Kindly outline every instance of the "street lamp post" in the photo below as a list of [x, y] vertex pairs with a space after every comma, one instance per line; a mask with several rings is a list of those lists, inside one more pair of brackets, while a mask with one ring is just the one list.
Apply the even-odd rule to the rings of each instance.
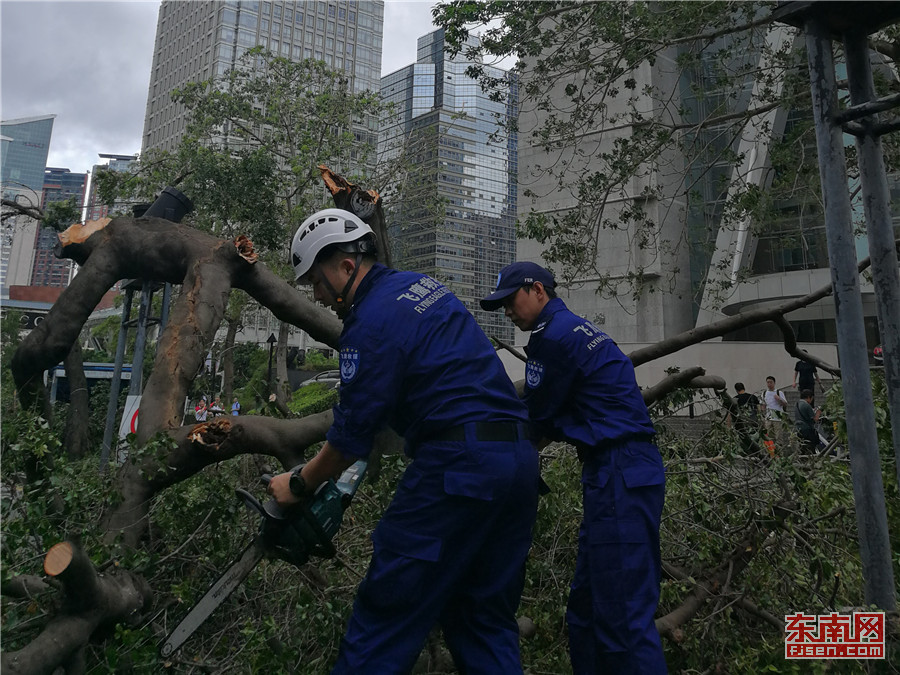
[[269, 347], [269, 354], [267, 376], [267, 382], [270, 396], [275, 391], [272, 383], [272, 362], [274, 347], [277, 341], [276, 337], [273, 332], [267, 340]]

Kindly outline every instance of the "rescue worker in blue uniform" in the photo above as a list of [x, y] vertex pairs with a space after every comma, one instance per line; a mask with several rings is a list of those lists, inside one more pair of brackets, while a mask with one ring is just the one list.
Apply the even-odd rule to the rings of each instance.
[[566, 613], [571, 663], [575, 674], [653, 675], [667, 670], [654, 617], [659, 599], [661, 574], [659, 529], [664, 497], [664, 469], [659, 451], [654, 442], [655, 431], [636, 381], [632, 363], [611, 338], [592, 323], [572, 313], [556, 295], [553, 274], [533, 262], [517, 262], [501, 270], [496, 290], [481, 301], [482, 308], [491, 312], [503, 306], [506, 314], [520, 330], [532, 332], [528, 343], [524, 397], [539, 448], [551, 440], [568, 442], [576, 447], [583, 463], [582, 480], [584, 516], [579, 530], [577, 562]]
[[389, 506], [372, 534], [375, 551], [359, 590], [333, 673], [406, 673], [411, 670], [431, 628], [439, 624], [460, 673], [521, 673], [516, 613], [524, 583], [524, 568], [536, 515], [539, 477], [538, 456], [528, 434], [527, 413], [490, 342], [461, 302], [446, 287], [426, 275], [389, 269], [375, 262], [372, 230], [347, 210], [327, 209], [309, 218], [298, 231], [291, 248], [297, 280], [312, 284], [316, 300], [335, 309], [344, 322], [340, 343], [341, 396], [323, 449], [296, 474], [284, 473], [271, 480], [270, 490], [280, 504], [288, 505], [311, 493], [319, 484], [370, 453], [374, 436], [387, 424], [406, 439], [405, 452], [412, 458]]

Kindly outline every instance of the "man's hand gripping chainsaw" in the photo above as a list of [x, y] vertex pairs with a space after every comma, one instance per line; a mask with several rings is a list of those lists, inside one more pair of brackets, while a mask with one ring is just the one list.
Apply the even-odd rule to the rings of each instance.
[[[330, 558], [336, 554], [332, 539], [341, 526], [344, 511], [349, 505], [365, 473], [367, 465], [365, 461], [358, 461], [345, 471], [337, 481], [328, 480], [319, 487], [311, 499], [287, 508], [280, 507], [273, 498], [262, 504], [246, 490], [238, 489], [236, 493], [250, 509], [259, 512], [261, 519], [258, 534], [238, 559], [213, 585], [166, 639], [160, 648], [161, 656], [167, 657], [174, 653], [240, 584], [263, 557], [279, 558], [298, 567], [307, 562], [311, 556]], [[263, 476], [263, 481], [267, 484], [271, 476]]]

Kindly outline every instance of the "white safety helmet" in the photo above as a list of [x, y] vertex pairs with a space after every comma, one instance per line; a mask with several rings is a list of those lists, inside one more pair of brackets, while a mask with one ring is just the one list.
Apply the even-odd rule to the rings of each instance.
[[343, 209], [331, 208], [317, 212], [304, 221], [294, 236], [291, 248], [291, 260], [297, 281], [310, 270], [318, 254], [326, 247], [333, 244], [347, 244], [339, 248], [348, 252], [367, 253], [375, 253], [373, 229], [354, 214]]

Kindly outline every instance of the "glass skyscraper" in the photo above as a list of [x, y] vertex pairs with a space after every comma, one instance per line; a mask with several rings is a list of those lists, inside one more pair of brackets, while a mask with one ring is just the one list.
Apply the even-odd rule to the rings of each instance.
[[[26, 206], [41, 207], [45, 170], [55, 114], [41, 116], [8, 120], [0, 122], [0, 174], [2, 178], [2, 193], [4, 198], [13, 199]], [[35, 240], [38, 228], [35, 220], [25, 217], [14, 217], [11, 227], [4, 229], [0, 251], [0, 292], [3, 298], [9, 298], [9, 285], [30, 285], [31, 279]]]
[[271, 1], [248, 0], [198, 1], [163, 0], [160, 6], [143, 136], [143, 150], [154, 149], [174, 150], [180, 140], [187, 124], [185, 107], [170, 100], [172, 91], [190, 82], [197, 82], [223, 75], [235, 66], [245, 52], [258, 45], [277, 55], [296, 61], [311, 58], [324, 61], [326, 65], [347, 75], [355, 91], [377, 90], [380, 75], [384, 8], [383, 0]]
[[486, 74], [503, 82], [502, 102], [496, 101], [465, 73], [470, 64], [462, 53], [452, 57], [446, 47], [443, 30], [437, 30], [418, 39], [417, 62], [381, 78], [382, 99], [395, 105], [393, 112], [381, 128], [380, 147], [385, 156], [397, 153], [404, 142], [409, 144], [405, 150], [415, 161], [415, 175], [408, 178], [421, 184], [417, 199], [388, 205], [387, 217], [397, 267], [426, 273], [447, 284], [470, 310], [488, 335], [511, 342], [513, 327], [503, 314], [482, 311], [477, 300], [493, 290], [500, 269], [516, 260], [517, 180], [518, 162], [516, 134], [508, 134], [502, 124], [516, 114], [517, 82], [513, 74], [485, 65]]

